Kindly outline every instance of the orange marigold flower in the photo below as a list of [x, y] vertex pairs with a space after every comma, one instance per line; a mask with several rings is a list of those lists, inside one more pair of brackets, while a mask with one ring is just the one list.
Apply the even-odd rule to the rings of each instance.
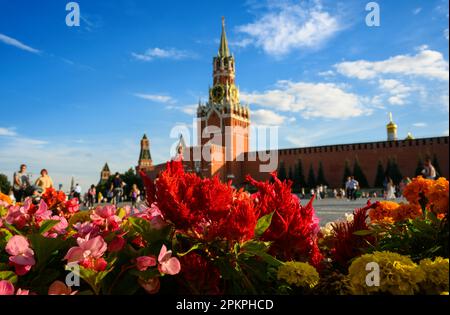
[[410, 219], [414, 219], [419, 217], [422, 216], [422, 211], [420, 206], [416, 204], [411, 204], [401, 203], [398, 208], [394, 211], [393, 215], [393, 219], [395, 222], [404, 221]]
[[430, 190], [433, 185], [433, 180], [423, 178], [422, 176], [417, 176], [419, 177], [414, 178], [411, 183], [406, 186], [403, 192], [403, 196], [407, 199], [409, 203], [414, 204], [420, 204], [419, 202], [423, 196], [426, 196]]
[[9, 204], [12, 204], [12, 201], [9, 196], [6, 195], [0, 192], [0, 200], [5, 202]]
[[382, 201], [378, 203], [378, 205], [369, 212], [369, 216], [372, 223], [382, 222], [385, 223], [393, 223], [394, 221], [395, 214], [397, 210], [400, 206], [398, 203], [389, 201]]
[[448, 213], [449, 209], [449, 181], [444, 178], [440, 178], [434, 181], [429, 190], [426, 196], [429, 202], [429, 206], [430, 210], [434, 212], [435, 214], [440, 215]]

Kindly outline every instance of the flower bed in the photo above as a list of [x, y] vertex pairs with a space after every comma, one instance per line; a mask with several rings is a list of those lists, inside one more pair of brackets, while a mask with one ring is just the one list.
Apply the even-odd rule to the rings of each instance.
[[[128, 207], [100, 206], [93, 210], [80, 212], [77, 199], [66, 201], [63, 193], [48, 189], [39, 201], [28, 199], [22, 204], [13, 205], [6, 196], [0, 194], [0, 294], [65, 294], [153, 294], [160, 293], [183, 294], [440, 294], [448, 292], [449, 247], [448, 240], [448, 181], [443, 178], [432, 182], [417, 177], [404, 191], [409, 203], [399, 204], [385, 202], [369, 204], [364, 209], [358, 209], [345, 221], [329, 223], [321, 230], [311, 201], [304, 207], [291, 191], [292, 183], [280, 181], [274, 173], [272, 182], [258, 182], [249, 177], [246, 181], [258, 191], [254, 194], [234, 189], [230, 183], [221, 183], [217, 178], [203, 179], [193, 174], [185, 173], [177, 162], [171, 162], [155, 182], [143, 175], [147, 194], [147, 206], [140, 209]], [[379, 286], [368, 286], [366, 280], [368, 272], [366, 267], [370, 262], [379, 265]]]

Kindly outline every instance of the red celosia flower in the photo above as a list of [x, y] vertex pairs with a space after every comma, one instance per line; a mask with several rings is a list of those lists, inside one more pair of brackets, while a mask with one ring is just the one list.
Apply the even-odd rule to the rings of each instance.
[[274, 212], [271, 225], [261, 238], [266, 241], [273, 241], [271, 248], [271, 253], [280, 259], [289, 260], [299, 260], [308, 261], [313, 265], [318, 267], [322, 258], [317, 242], [317, 235], [319, 231], [318, 219], [315, 215], [311, 200], [306, 207], [302, 206], [298, 198], [291, 193], [292, 181], [281, 182], [277, 177], [276, 173], [272, 174], [274, 182], [258, 182], [247, 175], [247, 181], [259, 190], [253, 196], [255, 203], [255, 207], [258, 217]]
[[238, 241], [244, 241], [253, 237], [257, 219], [250, 196], [231, 187], [231, 183], [224, 184], [216, 177], [209, 179], [202, 179], [194, 174], [184, 173], [182, 167], [176, 166], [177, 161], [168, 162], [168, 168], [160, 174], [154, 184], [144, 174], [144, 181], [148, 192], [154, 192], [154, 196], [147, 196], [148, 204], [156, 203], [164, 218], [175, 224], [176, 228], [198, 238], [206, 240], [212, 240], [217, 238]]
[[221, 294], [220, 283], [220, 271], [206, 259], [197, 253], [192, 252], [180, 258], [180, 262], [183, 267], [180, 274], [182, 280], [183, 278], [183, 283], [187, 292], [197, 294], [216, 295]]
[[48, 206], [49, 209], [52, 210], [62, 203], [64, 203], [66, 199], [66, 197], [65, 193], [61, 191], [57, 191], [53, 188], [48, 188], [50, 189], [46, 189], [46, 190], [42, 196], [42, 198]]
[[331, 253], [333, 260], [345, 268], [347, 268], [352, 259], [360, 255], [364, 252], [364, 248], [366, 248], [375, 241], [374, 237], [370, 235], [360, 236], [353, 234], [358, 231], [368, 230], [367, 217], [367, 212], [371, 209], [378, 207], [379, 203], [373, 203], [373, 205], [369, 201], [366, 207], [354, 211], [354, 217], [353, 221], [347, 222], [340, 222], [333, 225], [333, 231], [334, 237], [333, 237]]

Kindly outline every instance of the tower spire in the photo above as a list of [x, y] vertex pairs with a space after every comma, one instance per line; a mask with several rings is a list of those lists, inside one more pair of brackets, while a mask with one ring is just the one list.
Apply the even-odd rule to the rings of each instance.
[[230, 55], [226, 33], [225, 26], [225, 17], [222, 17], [222, 32], [220, 45], [219, 49], [218, 56], [223, 58], [225, 57], [229, 57]]

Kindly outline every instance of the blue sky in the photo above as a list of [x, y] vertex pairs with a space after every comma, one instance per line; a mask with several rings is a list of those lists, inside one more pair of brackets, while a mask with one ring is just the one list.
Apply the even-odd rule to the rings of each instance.
[[154, 163], [167, 161], [178, 131], [170, 132], [176, 125], [191, 124], [198, 99], [206, 100], [212, 79], [212, 57], [217, 53], [222, 16], [226, 17], [228, 39], [237, 62], [237, 81], [241, 91], [241, 100], [250, 104], [254, 125], [279, 126], [279, 148], [385, 140], [388, 112], [392, 112], [399, 127], [399, 136], [404, 139], [409, 131], [416, 137], [449, 135], [448, 49], [448, 0], [392, 0], [378, 1], [381, 11], [381, 27], [368, 27], [365, 22], [367, 1], [210, 1], [78, 0], [82, 15], [80, 27], [68, 27], [65, 23], [67, 1], [0, 0], [0, 172], [11, 176], [21, 162], [27, 163], [34, 178], [42, 167], [48, 168], [56, 183], [68, 185], [72, 175], [85, 187], [98, 181], [101, 168], [106, 161], [114, 171], [123, 171], [136, 164], [139, 152], [139, 140], [145, 132], [150, 138]]

